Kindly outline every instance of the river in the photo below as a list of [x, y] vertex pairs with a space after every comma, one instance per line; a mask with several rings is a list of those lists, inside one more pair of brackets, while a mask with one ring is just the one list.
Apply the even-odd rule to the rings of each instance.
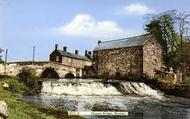
[[52, 107], [60, 108], [69, 111], [101, 111], [124, 112], [128, 112], [128, 116], [102, 116], [98, 115], [90, 116], [84, 116], [85, 118], [90, 119], [190, 119], [190, 99], [181, 98], [172, 96], [165, 95], [161, 92], [143, 83], [137, 82], [114, 82], [114, 79], [104, 84], [102, 81], [94, 79], [77, 79], [73, 80], [69, 79], [61, 79], [57, 80], [51, 80], [43, 81], [43, 86], [41, 94], [36, 96], [22, 96], [22, 100], [32, 102], [36, 104], [46, 105]]

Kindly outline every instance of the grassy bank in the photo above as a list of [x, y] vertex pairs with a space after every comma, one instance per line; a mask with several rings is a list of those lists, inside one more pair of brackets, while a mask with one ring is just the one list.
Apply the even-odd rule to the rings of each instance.
[[[30, 103], [22, 102], [20, 99], [19, 101], [19, 96], [21, 96], [21, 92], [19, 91], [20, 89], [15, 89], [18, 91], [14, 91], [8, 90], [3, 87], [3, 85], [5, 82], [8, 83], [13, 82], [14, 84], [16, 79], [12, 78], [7, 78], [5, 79], [0, 79], [0, 100], [2, 100], [6, 102], [8, 106], [9, 119], [82, 119], [81, 117], [75, 116], [69, 116], [66, 114], [68, 113], [63, 110], [51, 108], [43, 106], [35, 105]], [[24, 84], [17, 84], [22, 88], [26, 88], [22, 85]]]

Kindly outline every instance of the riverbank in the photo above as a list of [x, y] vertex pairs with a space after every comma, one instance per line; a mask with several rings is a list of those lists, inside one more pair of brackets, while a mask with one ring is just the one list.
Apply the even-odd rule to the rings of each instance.
[[158, 82], [156, 85], [157, 88], [161, 91], [168, 95], [178, 96], [179, 97], [190, 98], [190, 85], [186, 84], [172, 84], [168, 83]]
[[83, 119], [83, 118], [76, 116], [68, 116], [67, 112], [63, 110], [59, 109], [53, 108], [37, 105], [34, 104], [21, 101], [19, 98], [21, 96], [21, 92], [17, 93], [12, 92], [7, 90], [3, 87], [3, 84], [8, 82], [9, 81], [16, 80], [13, 78], [1, 78], [0, 81], [0, 100], [2, 100], [6, 102], [8, 106], [8, 118], [11, 119], [47, 119]]
[[[157, 89], [168, 95], [176, 96], [178, 97], [189, 98], [190, 100], [190, 84], [187, 80], [186, 83], [178, 83], [174, 84], [172, 78], [165, 77], [165, 79], [148, 79], [136, 80], [130, 79], [132, 80], [128, 80], [126, 81], [135, 82], [142, 82], [150, 86], [151, 88], [156, 89]], [[108, 79], [110, 80], [102, 80], [105, 84], [109, 82], [110, 83], [118, 82], [120, 81], [124, 81], [122, 80], [114, 80]], [[189, 77], [188, 81], [190, 79]]]
[[168, 95], [177, 96], [177, 97], [190, 98], [190, 84], [188, 83], [178, 83], [174, 84], [173, 81], [173, 79], [171, 79], [165, 78], [167, 79], [162, 79], [146, 80], [148, 79], [142, 81], [153, 88], [155, 88], [159, 90]]

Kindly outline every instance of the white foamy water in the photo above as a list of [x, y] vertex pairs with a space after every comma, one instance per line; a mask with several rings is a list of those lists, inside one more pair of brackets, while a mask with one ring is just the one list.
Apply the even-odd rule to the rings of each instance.
[[149, 96], [157, 98], [160, 98], [158, 99], [162, 98], [162, 96], [161, 92], [153, 89], [149, 86], [143, 83], [135, 82], [121, 82], [120, 85], [120, 90], [125, 94], [136, 94], [142, 96]]
[[134, 119], [162, 119], [163, 117], [175, 119], [189, 119], [190, 115], [190, 100], [182, 98], [171, 96], [163, 95], [158, 91], [143, 83], [136, 82], [110, 81], [109, 79], [107, 84], [103, 84], [102, 80], [89, 80], [84, 79], [70, 80], [64, 79], [58, 80], [54, 80], [50, 81], [44, 81], [43, 86], [42, 93], [38, 95], [32, 96], [23, 96], [22, 99], [27, 102], [32, 102], [39, 105], [44, 105], [57, 108], [63, 109], [66, 111], [115, 111], [113, 112], [119, 111], [123, 111], [128, 112], [133, 115], [129, 116], [118, 117], [112, 116], [113, 117], [100, 116], [84, 116], [85, 118], [90, 119], [127, 119], [125, 118]]
[[162, 98], [161, 93], [158, 92], [158, 91], [151, 88], [147, 85], [143, 83], [135, 82], [124, 82], [114, 83], [108, 83], [106, 84], [102, 82], [98, 81], [86, 81], [82, 80], [78, 81], [64, 80], [59, 80], [55, 81], [44, 81], [43, 84], [42, 93], [50, 94], [63, 95], [71, 95], [92, 96], [98, 95], [101, 96], [117, 96], [126, 95], [130, 94], [142, 96], [150, 96], [156, 98]]

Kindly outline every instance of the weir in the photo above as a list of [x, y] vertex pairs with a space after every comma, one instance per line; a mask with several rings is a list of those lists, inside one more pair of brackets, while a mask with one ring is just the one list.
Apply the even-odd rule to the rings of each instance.
[[75, 80], [65, 79], [62, 79], [58, 80], [51, 80], [43, 81], [42, 87], [42, 91], [41, 92], [45, 94], [53, 94], [58, 95], [60, 96], [65, 95], [92, 96], [118, 96], [131, 95], [144, 96], [148, 96], [156, 98], [161, 98], [162, 96], [161, 92], [157, 90], [152, 89], [152, 88], [144, 83], [140, 82], [132, 82], [116, 81], [112, 80], [105, 82], [104, 83], [101, 79], [97, 80], [93, 80], [79, 79]]
[[[189, 109], [190, 105], [190, 100], [181, 98], [173, 97], [169, 97], [164, 95], [158, 90], [153, 89], [148, 85], [142, 82], [130, 82], [114, 80], [90, 79], [60, 79], [54, 80], [56, 79], [48, 80], [43, 81], [41, 93], [39, 95], [29, 96], [23, 96], [22, 98], [24, 101], [31, 102], [42, 105], [59, 108], [68, 111], [103, 111], [124, 112], [128, 112], [131, 114], [132, 118], [136, 118], [140, 119], [144, 118], [147, 119], [151, 119], [156, 117], [156, 119], [160, 119], [166, 116], [172, 117], [173, 119], [177, 119], [183, 116], [185, 119], [189, 119], [189, 115], [190, 113]], [[90, 119], [106, 119], [98, 116], [94, 115], [90, 116], [84, 116], [85, 118]], [[116, 119], [117, 117], [113, 116], [107, 118], [111, 119]], [[121, 118], [126, 119], [126, 117]], [[117, 118], [120, 119], [120, 117]]]

